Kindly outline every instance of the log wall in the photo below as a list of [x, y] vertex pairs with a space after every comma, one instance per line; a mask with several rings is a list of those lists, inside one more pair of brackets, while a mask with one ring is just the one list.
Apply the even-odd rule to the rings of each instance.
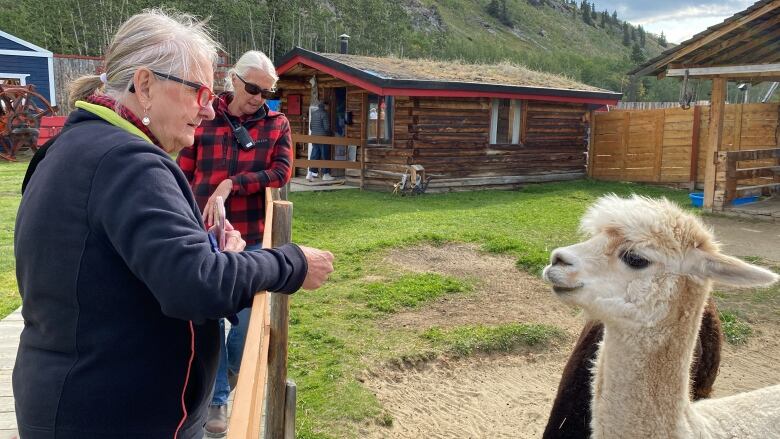
[[386, 172], [403, 172], [408, 164], [423, 165], [427, 174], [434, 176], [428, 189], [434, 191], [461, 190], [492, 188], [511, 188], [527, 182], [570, 179], [585, 176], [585, 129], [583, 117], [587, 111], [584, 105], [572, 105], [527, 101], [523, 102], [521, 145], [502, 144], [490, 145], [490, 98], [470, 99], [415, 97], [396, 97], [392, 147], [380, 148], [367, 147], [367, 163], [366, 182], [368, 186], [387, 189], [398, 181], [397, 177]]
[[[412, 163], [424, 166], [427, 175], [433, 176], [429, 191], [469, 190], [491, 188], [513, 188], [525, 183], [580, 178], [585, 176], [587, 143], [584, 117], [588, 112], [585, 105], [530, 101], [522, 102], [521, 145], [504, 144], [489, 145], [491, 104], [488, 98], [399, 97], [395, 97], [392, 142], [381, 145], [366, 144], [365, 149], [364, 187], [388, 192]], [[353, 124], [346, 127], [348, 137], [365, 139], [364, 115], [368, 92], [327, 75], [317, 74], [320, 99], [329, 87], [347, 87], [347, 111], [353, 111]], [[288, 115], [293, 131], [302, 134], [306, 132], [311, 91], [308, 78], [291, 77], [280, 79], [278, 86], [282, 91], [282, 111], [287, 113], [287, 95], [297, 94], [302, 96], [302, 116]], [[305, 145], [298, 145], [295, 157], [306, 157]]]

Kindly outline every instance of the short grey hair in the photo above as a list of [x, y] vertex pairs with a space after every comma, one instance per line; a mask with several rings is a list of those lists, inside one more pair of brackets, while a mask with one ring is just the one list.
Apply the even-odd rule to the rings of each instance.
[[275, 88], [278, 77], [275, 66], [271, 60], [261, 51], [252, 50], [244, 53], [232, 68], [228, 70], [225, 80], [225, 89], [229, 91], [233, 91], [232, 79], [232, 75], [236, 73], [242, 76], [246, 74], [249, 69], [257, 69], [262, 71], [269, 75], [273, 80], [272, 89]]
[[121, 103], [126, 98], [136, 70], [142, 66], [158, 72], [179, 75], [194, 69], [201, 69], [203, 60], [210, 61], [212, 70], [216, 64], [219, 45], [213, 38], [205, 22], [197, 19], [193, 15], [158, 9], [148, 9], [131, 17], [120, 26], [105, 54], [105, 85], [99, 75], [87, 75], [74, 80], [69, 87], [69, 98], [71, 102], [84, 99], [102, 88], [102, 92]]

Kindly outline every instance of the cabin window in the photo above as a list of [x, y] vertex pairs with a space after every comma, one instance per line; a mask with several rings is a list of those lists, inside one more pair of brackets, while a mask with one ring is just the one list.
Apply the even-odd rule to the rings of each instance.
[[368, 143], [379, 144], [387, 144], [392, 142], [394, 98], [391, 96], [380, 96], [372, 94], [368, 96], [367, 134]]
[[520, 144], [520, 139], [522, 115], [522, 108], [520, 99], [492, 99], [491, 108], [490, 144]]

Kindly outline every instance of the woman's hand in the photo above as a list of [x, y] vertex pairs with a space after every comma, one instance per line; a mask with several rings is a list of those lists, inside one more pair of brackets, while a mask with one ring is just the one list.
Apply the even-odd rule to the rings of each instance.
[[331, 252], [303, 246], [299, 246], [303, 252], [308, 264], [308, 270], [301, 288], [308, 290], [318, 289], [327, 279], [329, 274], [333, 271], [333, 255]]
[[226, 220], [225, 223], [225, 247], [222, 252], [240, 252], [244, 250], [246, 243], [241, 237], [240, 231], [234, 229], [231, 223]]
[[213, 211], [214, 204], [217, 197], [220, 196], [226, 201], [231, 192], [233, 183], [231, 179], [224, 179], [217, 187], [207, 202], [202, 213], [203, 220], [207, 227], [209, 227], [214, 224]]

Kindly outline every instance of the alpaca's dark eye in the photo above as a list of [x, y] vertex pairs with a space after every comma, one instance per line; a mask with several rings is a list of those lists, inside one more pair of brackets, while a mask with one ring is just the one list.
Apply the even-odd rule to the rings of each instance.
[[626, 251], [621, 255], [621, 259], [625, 264], [634, 269], [642, 269], [647, 267], [650, 263], [650, 261], [635, 253], [631, 251]]

